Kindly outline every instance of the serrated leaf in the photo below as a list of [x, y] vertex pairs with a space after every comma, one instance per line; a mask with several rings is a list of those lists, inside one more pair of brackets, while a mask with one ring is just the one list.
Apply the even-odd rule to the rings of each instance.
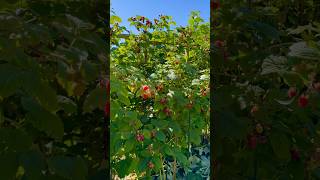
[[190, 142], [196, 144], [194, 145], [199, 145], [201, 142], [201, 129], [191, 129], [190, 132]]
[[23, 167], [25, 171], [25, 177], [27, 177], [27, 179], [40, 179], [43, 170], [45, 170], [46, 166], [46, 161], [45, 163], [44, 156], [38, 151], [30, 151], [23, 153], [20, 157], [20, 163]]
[[166, 137], [164, 133], [161, 131], [157, 131], [156, 136], [156, 140], [157, 138], [160, 142], [161, 141], [165, 142]]
[[286, 160], [290, 159], [290, 144], [289, 140], [285, 134], [279, 133], [273, 133], [270, 135], [270, 139], [272, 147], [274, 152], [278, 158]]
[[13, 94], [20, 86], [21, 78], [21, 71], [17, 68], [11, 65], [5, 64], [1, 64], [0, 67], [0, 97], [4, 98], [9, 96]]
[[170, 156], [174, 156], [174, 151], [173, 153], [172, 147], [168, 146], [170, 145], [165, 145], [164, 150], [165, 153]]
[[98, 87], [95, 88], [95, 89], [90, 92], [86, 98], [86, 99], [83, 106], [84, 112], [91, 112], [95, 109], [97, 109], [104, 110], [104, 106], [106, 102], [107, 98], [107, 94], [105, 89]]
[[50, 87], [48, 83], [41, 80], [42, 79], [38, 78], [42, 76], [38, 73], [32, 72], [25, 72], [21, 75], [23, 76], [22, 84], [24, 89], [39, 102], [42, 106], [43, 107], [50, 111], [54, 111], [57, 110], [58, 106], [58, 102], [56, 93], [54, 89]]
[[77, 106], [70, 98], [63, 96], [58, 96], [58, 101], [61, 108], [61, 109], [67, 113], [70, 113], [71, 114], [76, 112], [77, 110]]
[[303, 59], [318, 60], [319, 60], [320, 56], [320, 51], [314, 48], [308, 47], [306, 42], [297, 42], [299, 43], [294, 43], [294, 44], [290, 46], [288, 55], [294, 57]]
[[4, 128], [0, 128], [0, 155], [2, 151], [4, 151], [19, 152], [24, 151], [30, 148], [32, 143], [32, 140], [30, 136], [24, 131], [20, 129]]
[[87, 178], [88, 172], [87, 167], [83, 159], [79, 157], [78, 157], [57, 156], [56, 156], [49, 159], [48, 162], [49, 169], [58, 175], [67, 179], [73, 179], [82, 180], [86, 180]]
[[64, 125], [59, 117], [43, 108], [37, 103], [33, 100], [29, 98], [23, 98], [22, 100], [22, 104], [24, 108], [28, 111], [26, 118], [27, 122], [31, 123], [34, 127], [41, 131], [45, 132], [48, 136], [53, 137], [51, 138], [61, 139], [64, 133]]
[[135, 140], [133, 138], [129, 138], [131, 139], [126, 140], [125, 145], [124, 143], [125, 152], [131, 152], [131, 151], [135, 146]]
[[272, 73], [280, 73], [286, 71], [288, 66], [287, 65], [287, 60], [286, 58], [281, 56], [276, 56], [272, 55], [270, 56], [264, 60], [262, 66], [262, 70], [261, 75], [264, 75]]
[[1, 179], [6, 179], [8, 180], [15, 179], [15, 177], [18, 167], [19, 164], [18, 163], [17, 155], [14, 153], [7, 153], [5, 154], [0, 154], [0, 175]]

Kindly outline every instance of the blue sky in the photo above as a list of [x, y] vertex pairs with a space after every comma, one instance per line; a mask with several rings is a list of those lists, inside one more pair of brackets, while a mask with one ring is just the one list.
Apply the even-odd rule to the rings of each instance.
[[137, 15], [141, 15], [149, 18], [150, 19], [157, 18], [160, 14], [172, 16], [173, 20], [177, 23], [177, 26], [183, 26], [187, 25], [189, 16], [191, 11], [199, 11], [202, 18], [207, 22], [209, 22], [210, 12], [210, 0], [111, 0], [111, 8], [115, 13], [115, 14], [121, 18], [123, 22], [120, 24], [129, 27], [129, 23], [127, 21], [128, 18]]

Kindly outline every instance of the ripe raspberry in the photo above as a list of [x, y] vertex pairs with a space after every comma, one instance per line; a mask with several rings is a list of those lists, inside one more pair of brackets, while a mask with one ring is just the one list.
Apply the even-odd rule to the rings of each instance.
[[297, 92], [296, 93], [296, 88], [292, 87], [290, 87], [288, 91], [288, 97], [291, 98], [295, 96], [296, 96]]
[[142, 134], [137, 134], [136, 136], [136, 140], [140, 142], [144, 141], [144, 135]]
[[291, 155], [291, 159], [295, 161], [299, 160], [300, 158], [300, 154], [298, 150], [296, 149], [291, 149], [290, 151]]
[[257, 137], [253, 135], [249, 135], [251, 136], [248, 136], [247, 141], [247, 146], [251, 149], [255, 149], [257, 145]]
[[164, 105], [165, 103], [166, 105], [167, 101], [165, 98], [161, 98], [163, 99], [160, 99], [160, 104]]
[[308, 97], [304, 95], [301, 95], [299, 98], [298, 105], [303, 108], [307, 106], [308, 102]]
[[171, 110], [167, 107], [166, 106], [163, 110], [164, 113], [168, 116], [170, 116], [171, 112]]
[[140, 19], [140, 22], [141, 20], [144, 24], [145, 17], [142, 16]]
[[146, 91], [150, 89], [148, 85], [143, 85], [142, 88], [145, 92]]
[[147, 26], [151, 26], [152, 24], [152, 22], [148, 20], [147, 19], [146, 24]]

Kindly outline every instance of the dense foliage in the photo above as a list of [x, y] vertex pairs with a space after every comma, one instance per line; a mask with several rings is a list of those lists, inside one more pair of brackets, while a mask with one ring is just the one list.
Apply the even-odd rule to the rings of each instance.
[[320, 113], [320, 77], [320, 50], [319, 37], [320, 33], [319, 14], [319, 1], [307, 0], [303, 1], [299, 0], [263, 1], [259, 0], [251, 1], [230, 0], [211, 3], [212, 10], [213, 54], [214, 97], [213, 102], [214, 135], [212, 156], [214, 160], [214, 176], [218, 179], [235, 179], [239, 180], [256, 179], [320, 179], [320, 125], [319, 121]]
[[134, 173], [139, 177], [144, 178], [158, 177], [158, 179], [166, 179], [187, 178], [196, 179], [209, 178], [209, 65], [209, 23], [202, 20], [198, 12], [192, 12], [190, 17], [188, 26], [173, 28], [174, 23], [170, 16], [160, 15], [158, 19], [152, 20], [142, 16], [136, 16], [129, 19], [133, 27], [137, 29], [138, 33], [123, 34], [129, 30], [119, 25], [121, 19], [116, 15], [111, 16], [112, 31], [111, 36], [112, 47], [111, 52], [111, 129], [111, 165], [113, 175], [121, 177]]
[[105, 86], [100, 87], [100, 79], [105, 76], [107, 59], [108, 45], [104, 31], [108, 26], [103, 22], [105, 18], [107, 2], [103, 1], [77, 1], [69, 0], [65, 1], [53, 0], [42, 1], [34, 0], [6, 0], [0, 2], [0, 96], [0, 179], [6, 180], [19, 179], [27, 180], [48, 179], [58, 180], [63, 179], [81, 180], [88, 179], [103, 179], [107, 177], [106, 167], [107, 161], [103, 151], [104, 104], [106, 100]]

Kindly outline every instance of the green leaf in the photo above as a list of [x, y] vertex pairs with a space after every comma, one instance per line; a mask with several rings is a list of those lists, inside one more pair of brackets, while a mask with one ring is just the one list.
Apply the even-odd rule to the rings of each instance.
[[123, 178], [130, 173], [129, 171], [131, 163], [132, 163], [132, 158], [127, 158], [123, 160], [122, 160], [119, 162], [117, 167], [116, 168], [118, 174], [120, 178]]
[[148, 157], [146, 158], [145, 158], [142, 160], [140, 160], [138, 168], [138, 172], [143, 172], [147, 167], [147, 165], [150, 160], [150, 158]]
[[273, 149], [274, 152], [278, 158], [285, 160], [289, 160], [290, 158], [290, 144], [289, 140], [285, 134], [273, 132], [270, 136], [271, 145]]
[[171, 149], [173, 148], [168, 145], [165, 145], [164, 150], [165, 153], [170, 156], [174, 156], [174, 151]]
[[58, 102], [57, 97], [55, 90], [51, 88], [47, 82], [42, 81], [39, 77], [41, 77], [42, 76], [38, 73], [32, 72], [25, 72], [21, 75], [23, 76], [22, 84], [24, 89], [39, 102], [42, 106], [48, 110], [53, 112], [53, 111], [57, 110], [58, 106]]
[[42, 174], [42, 171], [45, 170], [46, 166], [46, 161], [45, 163], [44, 156], [38, 151], [30, 151], [23, 153], [20, 157], [20, 162], [23, 167], [25, 171], [25, 176], [29, 179], [39, 179]]
[[270, 38], [273, 39], [279, 39], [280, 35], [279, 31], [277, 29], [270, 25], [262, 22], [254, 21], [252, 21], [248, 23], [249, 27], [253, 28], [254, 29], [258, 32], [265, 36]]
[[117, 94], [118, 94], [119, 101], [128, 106], [130, 105], [130, 101], [127, 95], [127, 93], [118, 92]]
[[69, 114], [75, 113], [77, 110], [77, 106], [70, 98], [63, 96], [58, 96], [59, 107], [60, 105], [61, 109], [62, 110]]
[[240, 139], [244, 138], [247, 132], [247, 130], [249, 126], [247, 121], [243, 121], [243, 119], [239, 118], [236, 117], [234, 113], [230, 111], [226, 111], [220, 112], [217, 111], [215, 115], [216, 119], [215, 123], [216, 135], [220, 137], [230, 137], [238, 139]]
[[261, 75], [264, 75], [272, 73], [281, 73], [287, 70], [288, 65], [287, 64], [287, 59], [285, 57], [281, 56], [277, 56], [271, 55], [264, 60], [262, 64], [262, 70]]
[[168, 125], [168, 121], [164, 120], [158, 120], [152, 119], [151, 122], [154, 126], [161, 129], [165, 129]]
[[161, 161], [160, 157], [157, 156], [153, 158], [152, 160], [153, 164], [154, 162], [155, 168], [156, 171], [161, 169], [163, 165]]
[[4, 154], [0, 154], [0, 175], [1, 179], [7, 180], [11, 180], [16, 178], [15, 177], [18, 167], [18, 161], [17, 157], [15, 153], [8, 153]]
[[135, 146], [136, 145], [135, 140], [134, 138], [129, 138], [131, 139], [126, 140], [125, 145], [124, 143], [125, 152], [131, 152], [132, 150]]
[[85, 82], [89, 82], [89, 83], [95, 80], [99, 75], [99, 70], [98, 65], [91, 63], [87, 61], [84, 61], [81, 65], [81, 71], [80, 69], [82, 76], [87, 81]]
[[306, 42], [297, 42], [299, 43], [295, 43], [291, 46], [290, 47], [290, 52], [287, 54], [290, 56], [303, 59], [318, 60], [320, 57], [320, 51], [314, 48], [308, 47]]
[[186, 156], [178, 150], [176, 149], [175, 148], [174, 156], [176, 157], [177, 161], [181, 163], [183, 166], [187, 166], [189, 161], [188, 160]]
[[121, 23], [122, 21], [120, 17], [118, 16], [112, 15], [110, 18], [110, 24]]
[[161, 131], [157, 131], [156, 136], [156, 138], [160, 141], [161, 141], [165, 142], [166, 138], [165, 134]]
[[150, 139], [151, 138], [151, 134], [150, 130], [145, 129], [144, 128], [142, 132], [145, 138]]
[[303, 77], [300, 74], [291, 72], [285, 72], [280, 75], [284, 78], [285, 83], [289, 86], [296, 87], [303, 87], [305, 82], [306, 85], [308, 82], [309, 81], [303, 82], [305, 81]]
[[319, 167], [315, 169], [314, 168], [313, 175], [313, 176], [317, 178], [318, 179], [320, 179], [320, 168]]
[[0, 97], [4, 98], [9, 96], [15, 93], [16, 90], [20, 87], [21, 79], [21, 73], [20, 69], [8, 64], [1, 64], [0, 67]]
[[32, 140], [30, 136], [24, 131], [20, 129], [4, 128], [0, 128], [0, 155], [1, 153], [1, 152], [6, 151], [19, 152], [24, 151], [30, 148], [32, 144]]
[[196, 144], [194, 145], [199, 145], [201, 142], [201, 129], [191, 129], [190, 132], [190, 142]]
[[81, 180], [85, 180], [88, 178], [86, 178], [88, 174], [88, 170], [85, 163], [83, 159], [79, 157], [78, 157], [57, 156], [56, 156], [49, 159], [48, 162], [49, 169], [58, 175], [67, 179], [74, 179]]
[[22, 104], [24, 108], [28, 111], [26, 118], [27, 122], [31, 123], [33, 126], [41, 131], [45, 132], [48, 136], [53, 137], [51, 138], [61, 139], [64, 133], [64, 125], [60, 118], [54, 114], [42, 108], [40, 105], [30, 98], [23, 98], [22, 100]]
[[95, 109], [105, 110], [104, 109], [104, 108], [107, 98], [107, 94], [105, 89], [98, 87], [95, 88], [95, 89], [90, 92], [86, 98], [86, 99], [83, 106], [84, 112], [91, 112]]

